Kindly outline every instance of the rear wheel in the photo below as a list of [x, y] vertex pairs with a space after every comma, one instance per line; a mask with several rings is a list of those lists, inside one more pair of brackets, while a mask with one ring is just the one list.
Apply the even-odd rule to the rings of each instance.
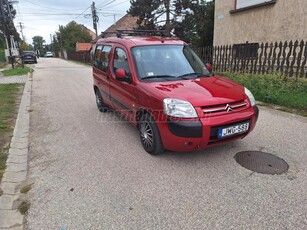
[[107, 112], [108, 108], [108, 107], [103, 101], [103, 99], [99, 90], [97, 89], [95, 89], [96, 101], [97, 106], [99, 111], [102, 112]]
[[154, 120], [150, 115], [146, 113], [141, 118], [139, 122], [139, 130], [141, 142], [144, 148], [149, 154], [156, 155], [163, 153], [164, 151], [163, 143], [162, 143], [159, 131], [157, 126]]

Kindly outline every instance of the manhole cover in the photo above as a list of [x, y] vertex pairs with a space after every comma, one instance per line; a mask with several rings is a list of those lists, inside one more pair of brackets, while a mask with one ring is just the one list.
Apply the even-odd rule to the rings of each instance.
[[235, 160], [242, 166], [246, 168], [255, 172], [266, 174], [280, 174], [287, 171], [289, 167], [287, 163], [282, 159], [272, 154], [258, 151], [242, 151], [244, 152], [240, 152], [235, 155]]

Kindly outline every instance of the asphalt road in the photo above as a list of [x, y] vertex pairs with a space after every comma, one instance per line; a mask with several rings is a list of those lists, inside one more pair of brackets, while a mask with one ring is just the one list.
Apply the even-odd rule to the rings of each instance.
[[[274, 110], [260, 106], [260, 116], [254, 132], [244, 139], [221, 146], [194, 153], [177, 153], [169, 152], [155, 157], [148, 154], [142, 149], [137, 130], [132, 124], [121, 121], [111, 113], [101, 113], [97, 110], [92, 86], [91, 67], [54, 58], [50, 59], [40, 58], [38, 64], [34, 65], [30, 129], [30, 157], [28, 179], [34, 184], [28, 195], [32, 205], [26, 218], [26, 229], [61, 229], [72, 230], [83, 229], [243, 229], [307, 229], [307, 119], [299, 116]], [[263, 151], [273, 154], [286, 160], [290, 167], [288, 172], [280, 175], [269, 175], [254, 173], [240, 166], [234, 159], [235, 153], [248, 150]]]

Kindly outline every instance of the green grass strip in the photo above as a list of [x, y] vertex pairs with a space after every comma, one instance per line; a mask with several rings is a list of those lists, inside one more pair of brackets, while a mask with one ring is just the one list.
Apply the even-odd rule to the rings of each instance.
[[5, 149], [4, 150], [5, 145], [9, 140], [12, 134], [18, 108], [17, 107], [17, 98], [19, 97], [21, 84], [5, 84], [1, 85], [0, 83], [0, 181], [1, 179], [5, 169], [5, 164], [7, 159], [7, 155]]
[[271, 104], [282, 106], [302, 111], [303, 113], [307, 113], [307, 79], [299, 79], [297, 80], [288, 78], [286, 79], [280, 76], [274, 75], [258, 75], [231, 73], [225, 73], [220, 74], [248, 88], [253, 94], [256, 100]]
[[26, 75], [27, 73], [31, 71], [31, 68], [25, 66], [24, 68], [18, 67], [14, 69], [9, 69], [2, 71], [3, 75], [6, 76], [22, 75]]

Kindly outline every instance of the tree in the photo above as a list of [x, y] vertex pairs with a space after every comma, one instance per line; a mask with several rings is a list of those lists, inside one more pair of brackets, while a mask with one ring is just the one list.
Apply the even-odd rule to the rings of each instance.
[[0, 37], [1, 43], [0, 41], [1, 47], [3, 47], [4, 49], [5, 44], [4, 40], [4, 36], [13, 35], [16, 41], [20, 41], [20, 38], [18, 33], [14, 25], [13, 21], [15, 17], [16, 13], [16, 11], [13, 6], [13, 3], [6, 0], [0, 0]]
[[39, 36], [34, 36], [33, 38], [32, 36], [33, 46], [34, 50], [36, 51], [38, 50], [40, 54], [44, 54], [45, 52], [44, 47], [45, 39], [44, 41], [43, 37]]
[[131, 5], [128, 11], [128, 13], [134, 16], [138, 16], [139, 18], [137, 21], [138, 27], [141, 29], [155, 29], [156, 25], [155, 25], [157, 17], [160, 13], [155, 11], [162, 6], [161, 2], [158, 0], [130, 0]]
[[[169, 28], [172, 29], [176, 36], [197, 46], [202, 46], [213, 45], [214, 10], [214, 0], [210, 1], [200, 0], [156, 0], [152, 1], [146, 0], [130, 0], [131, 6], [128, 12], [134, 16], [138, 16], [139, 18], [137, 22], [139, 28], [152, 29], [160, 27], [165, 30], [167, 21], [169, 21], [170, 25]], [[168, 20], [164, 20], [164, 24], [159, 23], [159, 18], [166, 17], [167, 13], [170, 17]]]
[[92, 39], [91, 35], [88, 33], [87, 29], [83, 25], [79, 24], [74, 21], [73, 21], [64, 26], [60, 26], [58, 32], [56, 32], [56, 37], [55, 35], [54, 40], [53, 49], [59, 51], [62, 47], [68, 51], [70, 52], [75, 51], [77, 41], [78, 42], [84, 42], [86, 43], [91, 41]]
[[175, 22], [175, 34], [182, 39], [193, 44], [194, 45], [199, 47], [206, 46], [213, 46], [214, 18], [214, 11], [215, 1], [205, 1], [188, 1], [183, 5], [183, 9], [185, 9], [184, 18], [181, 22]]
[[31, 44], [27, 44], [25, 41], [21, 41], [20, 44], [20, 48], [19, 46], [20, 50], [24, 51], [27, 50], [33, 50], [33, 46]]

